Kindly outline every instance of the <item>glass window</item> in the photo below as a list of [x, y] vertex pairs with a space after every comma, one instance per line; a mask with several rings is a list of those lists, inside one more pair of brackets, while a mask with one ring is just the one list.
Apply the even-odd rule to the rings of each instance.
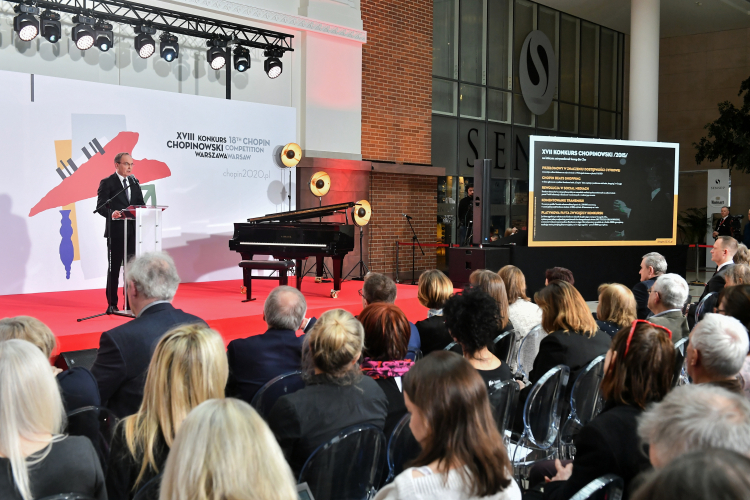
[[618, 90], [617, 93], [617, 111], [622, 112], [623, 84], [624, 58], [624, 34], [618, 34], [618, 51], [617, 72], [618, 70], [617, 85]]
[[604, 138], [609, 138], [614, 139], [616, 135], [616, 114], [611, 112], [601, 111], [599, 113], [599, 137]]
[[537, 126], [542, 129], [557, 130], [557, 123], [558, 103], [555, 101], [553, 101], [547, 111], [542, 115], [537, 116]]
[[458, 49], [458, 33], [457, 26], [458, 0], [433, 0], [433, 75], [453, 79], [458, 79], [457, 53]]
[[534, 126], [535, 120], [535, 116], [527, 107], [522, 95], [514, 94], [513, 104], [514, 122], [517, 125]]
[[602, 27], [600, 37], [600, 59], [601, 63], [600, 80], [600, 108], [615, 111], [616, 107], [618, 68], [617, 64], [618, 60], [617, 33]]
[[484, 110], [485, 106], [484, 97], [485, 88], [472, 85], [462, 84], [460, 88], [460, 112], [462, 117], [480, 118], [484, 118]]
[[441, 167], [445, 168], [447, 174], [457, 173], [458, 155], [457, 151], [458, 129], [458, 122], [455, 118], [433, 115], [432, 120], [431, 162], [433, 166]]
[[514, 34], [514, 54], [513, 58], [514, 64], [514, 90], [520, 93], [520, 85], [518, 77], [518, 66], [522, 47], [525, 40], [529, 33], [535, 29], [536, 23], [536, 4], [523, 0], [516, 0], [514, 8], [515, 23]]
[[581, 95], [580, 100], [580, 104], [591, 106], [598, 106], [598, 81], [599, 59], [599, 28], [597, 25], [584, 21], [581, 24], [581, 42], [580, 47], [581, 51], [580, 84]]
[[485, 84], [485, 48], [486, 42], [484, 17], [485, 9], [485, 0], [461, 0], [460, 17], [460, 80], [480, 84]]
[[512, 5], [511, 0], [488, 0], [488, 42], [488, 62], [487, 85], [499, 88], [510, 89], [512, 84], [511, 77], [512, 68], [511, 59]]
[[579, 131], [581, 135], [591, 136], [595, 136], [597, 133], [597, 110], [593, 108], [580, 107], [580, 127]]
[[465, 176], [473, 174], [474, 162], [478, 159], [487, 158], [485, 146], [485, 122], [481, 121], [467, 120], [460, 120], [459, 129], [459, 147], [458, 174]]
[[511, 114], [510, 108], [511, 104], [511, 93], [490, 89], [488, 89], [487, 108], [487, 114], [490, 121], [509, 123]]
[[456, 115], [457, 103], [456, 94], [457, 96], [457, 83], [433, 78], [432, 97], [432, 111], [436, 113]]
[[[543, 6], [538, 6], [538, 30], [542, 31], [548, 38], [552, 44], [554, 52], [557, 57], [558, 69], [559, 67], [559, 57], [558, 28], [559, 12]], [[555, 82], [555, 91], [554, 98], [556, 99], [558, 96], [557, 82]]]
[[579, 27], [580, 21], [576, 18], [562, 14], [560, 20], [560, 67], [559, 100], [575, 103], [578, 103], [579, 87], [579, 69], [578, 71], [580, 41], [579, 32]]
[[559, 130], [562, 132], [572, 133], [574, 134], [578, 132], [578, 106], [570, 104], [560, 103], [559, 106]]

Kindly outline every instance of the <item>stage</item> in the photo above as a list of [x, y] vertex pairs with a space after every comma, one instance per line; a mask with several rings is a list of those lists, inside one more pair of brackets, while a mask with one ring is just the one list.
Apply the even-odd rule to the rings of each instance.
[[[116, 316], [104, 316], [81, 322], [76, 319], [103, 312], [107, 307], [104, 289], [77, 291], [11, 295], [0, 296], [0, 318], [24, 315], [36, 317], [50, 327], [57, 337], [59, 352], [98, 348], [101, 333], [131, 320]], [[264, 301], [271, 289], [278, 285], [274, 280], [254, 280], [253, 285], [253, 295], [258, 300], [242, 303], [245, 295], [239, 291], [243, 280], [209, 282], [181, 284], [173, 302], [173, 306], [202, 318], [224, 338], [225, 344], [234, 339], [263, 333], [267, 329], [262, 317]], [[362, 300], [358, 293], [364, 283], [360, 281], [342, 281], [342, 289], [336, 300], [330, 297], [331, 283], [315, 283], [313, 278], [308, 277], [303, 280], [302, 289], [308, 308], [307, 317], [319, 316], [325, 311], [336, 308], [343, 308], [357, 315], [362, 309]], [[398, 285], [398, 296], [396, 303], [413, 323], [427, 317], [427, 309], [420, 305], [417, 298], [417, 286]], [[290, 277], [290, 285], [294, 285], [295, 277]]]

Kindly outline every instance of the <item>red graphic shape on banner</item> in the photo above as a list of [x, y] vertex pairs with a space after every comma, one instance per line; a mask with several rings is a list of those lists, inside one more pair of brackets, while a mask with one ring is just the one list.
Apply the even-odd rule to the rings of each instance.
[[[114, 171], [114, 158], [118, 152], [132, 151], [139, 139], [139, 134], [135, 132], [127, 132], [123, 131], [103, 147], [106, 153], [93, 155], [89, 160], [82, 164], [73, 174], [47, 193], [30, 211], [29, 218], [48, 209], [56, 208], [89, 198], [95, 197], [101, 180], [111, 175]], [[165, 163], [157, 160], [143, 159], [139, 160], [133, 159], [132, 175], [136, 176], [141, 184], [171, 176], [171, 171]]]

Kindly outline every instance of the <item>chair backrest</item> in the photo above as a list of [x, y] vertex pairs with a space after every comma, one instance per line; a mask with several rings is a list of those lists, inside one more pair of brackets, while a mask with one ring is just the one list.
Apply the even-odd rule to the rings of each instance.
[[385, 483], [392, 481], [394, 477], [402, 472], [405, 468], [405, 464], [417, 457], [421, 451], [421, 447], [414, 437], [409, 426], [411, 416], [408, 412], [398, 423], [392, 432], [388, 441], [387, 452], [387, 464], [389, 471]]
[[523, 415], [524, 425], [524, 432], [532, 444], [541, 449], [549, 449], [555, 442], [558, 434], [560, 419], [560, 409], [571, 370], [566, 365], [557, 365], [546, 373], [535, 383], [530, 392], [525, 403]]
[[603, 400], [600, 387], [604, 374], [604, 367], [605, 355], [600, 355], [590, 362], [578, 375], [572, 387], [570, 400], [571, 416], [579, 421], [581, 425], [586, 425], [596, 416], [600, 413], [603, 406]]
[[518, 383], [514, 380], [508, 380], [495, 383], [489, 387], [488, 392], [489, 400], [492, 407], [498, 429], [501, 435], [505, 437], [505, 431], [512, 428], [519, 396], [520, 389]]
[[293, 393], [301, 389], [305, 386], [301, 371], [294, 371], [277, 376], [260, 388], [251, 401], [251, 405], [263, 418], [267, 417], [277, 400], [282, 396]]
[[695, 309], [695, 316], [694, 318], [696, 323], [702, 320], [704, 315], [709, 312], [712, 312], [718, 295], [716, 292], [710, 292], [703, 297], [698, 304]]
[[528, 374], [533, 366], [534, 361], [539, 351], [539, 345], [546, 334], [541, 325], [534, 326], [523, 339], [519, 347], [517, 357], [517, 375], [522, 376], [524, 380], [528, 380]]
[[492, 342], [493, 345], [491, 349], [497, 358], [510, 365], [511, 360], [515, 358], [516, 354], [515, 350], [516, 346], [516, 340], [518, 333], [514, 330], [510, 330], [499, 335]]
[[36, 499], [39, 500], [96, 500], [91, 497], [87, 495], [76, 493], [63, 493]]
[[590, 482], [575, 494], [570, 500], [621, 500], [624, 486], [623, 479], [614, 474], [607, 474]]
[[674, 346], [676, 352], [674, 369], [673, 374], [672, 387], [680, 385], [685, 385], [689, 383], [689, 380], [685, 366], [686, 350], [687, 344], [689, 340], [689, 337], [685, 337], [676, 342]]
[[81, 436], [85, 436], [90, 439], [104, 468], [107, 462], [110, 449], [110, 444], [114, 435], [118, 419], [115, 414], [105, 407], [93, 406], [88, 406], [75, 409], [67, 414], [67, 425], [66, 432], [68, 435]]
[[373, 425], [366, 424], [349, 427], [328, 442], [318, 447], [307, 460], [301, 470], [298, 483], [307, 483], [316, 499], [341, 500], [362, 500], [370, 498], [381, 481], [385, 455], [386, 440], [381, 430]]
[[159, 498], [160, 489], [163, 473], [163, 471], [154, 477], [143, 485], [136, 493], [133, 498], [133, 500], [158, 500]]

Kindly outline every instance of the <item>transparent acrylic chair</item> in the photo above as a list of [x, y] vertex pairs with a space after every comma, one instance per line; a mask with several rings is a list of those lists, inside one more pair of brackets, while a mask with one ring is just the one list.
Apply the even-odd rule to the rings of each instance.
[[251, 406], [266, 420], [273, 406], [279, 398], [285, 395], [293, 393], [301, 389], [305, 386], [301, 371], [295, 371], [280, 375], [274, 378], [261, 387], [251, 400]]
[[414, 437], [409, 426], [411, 416], [408, 412], [399, 422], [392, 432], [388, 442], [387, 453], [387, 464], [389, 471], [385, 483], [389, 483], [400, 473], [405, 469], [405, 464], [417, 457], [421, 451], [421, 447]]
[[573, 459], [575, 455], [575, 447], [572, 441], [582, 427], [586, 425], [601, 412], [603, 405], [600, 386], [604, 373], [604, 355], [600, 355], [589, 363], [578, 375], [571, 390], [569, 414], [561, 427], [560, 434], [560, 459]]
[[298, 483], [307, 483], [315, 499], [342, 500], [367, 500], [373, 498], [381, 480], [385, 459], [386, 440], [381, 430], [373, 425], [366, 424], [349, 427], [343, 430], [335, 437], [317, 448], [306, 461], [299, 475]]
[[674, 346], [676, 351], [674, 374], [672, 384], [673, 387], [678, 386], [685, 385], [690, 383], [685, 364], [686, 356], [686, 351], [689, 337], [686, 337], [676, 342]]
[[518, 402], [520, 390], [518, 383], [514, 380], [508, 380], [500, 382], [496, 382], [488, 388], [488, 393], [489, 399], [498, 430], [503, 437], [504, 443], [508, 446], [510, 438], [504, 433], [512, 428]]
[[510, 330], [502, 333], [492, 340], [492, 345], [490, 348], [493, 353], [499, 359], [510, 366], [511, 360], [513, 360], [517, 354], [515, 351], [516, 347], [517, 332], [514, 330]]
[[715, 307], [718, 296], [717, 292], [710, 292], [700, 300], [698, 304], [695, 309], [695, 314], [694, 318], [696, 323], [702, 320], [706, 313], [713, 312], [713, 308]]
[[614, 474], [607, 474], [590, 482], [575, 494], [570, 500], [621, 500], [624, 486], [623, 479]]
[[540, 324], [532, 328], [526, 336], [522, 340], [518, 349], [517, 358], [517, 376], [522, 376], [524, 381], [528, 383], [528, 374], [531, 370], [535, 359], [538, 353], [540, 344], [543, 338], [547, 335]]

